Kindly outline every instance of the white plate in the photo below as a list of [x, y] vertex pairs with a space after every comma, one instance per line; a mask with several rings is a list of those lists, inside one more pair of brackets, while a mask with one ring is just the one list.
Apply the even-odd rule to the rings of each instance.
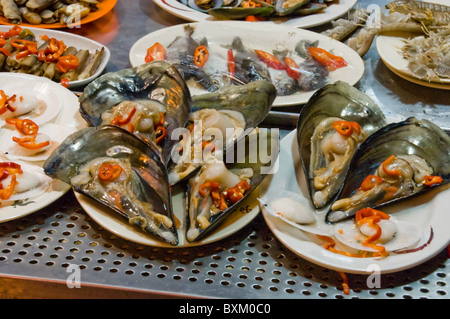
[[190, 243], [185, 240], [185, 204], [184, 188], [174, 186], [172, 197], [173, 212], [177, 219], [182, 223], [178, 230], [179, 245], [173, 246], [158, 239], [149, 234], [145, 233], [138, 228], [129, 224], [124, 218], [88, 197], [75, 192], [76, 197], [82, 207], [91, 218], [100, 225], [114, 234], [122, 238], [141, 244], [150, 246], [180, 248], [191, 247], [208, 244], [222, 239], [240, 230], [253, 220], [260, 212], [259, 206], [256, 199], [259, 192], [257, 189], [235, 209], [221, 225], [209, 235], [202, 240], [194, 243]]
[[[412, 253], [392, 255], [383, 259], [367, 258], [354, 258], [333, 253], [325, 249], [300, 230], [269, 214], [263, 207], [262, 212], [268, 226], [274, 234], [285, 246], [298, 255], [314, 263], [333, 270], [344, 272], [362, 274], [372, 274], [374, 270], [384, 273], [390, 273], [407, 269], [422, 263], [441, 252], [450, 242], [450, 234], [447, 229], [450, 224], [450, 216], [444, 208], [450, 206], [450, 187], [444, 187], [402, 203], [383, 209], [386, 213], [391, 214], [399, 220], [406, 220], [419, 227], [424, 231], [422, 238], [418, 245], [420, 246], [428, 241], [433, 229], [433, 237], [430, 243], [422, 250]], [[295, 129], [281, 141], [278, 163], [278, 170], [272, 175], [270, 180], [265, 180], [261, 188], [261, 196], [275, 196], [284, 190], [296, 193], [309, 202], [309, 197], [300, 157], [298, 153], [296, 131]]]
[[[233, 21], [215, 21], [211, 22], [191, 23], [195, 30], [192, 36], [195, 39], [207, 38], [210, 57], [217, 57], [219, 61], [226, 63], [227, 49], [225, 45], [231, 44], [234, 37], [239, 35], [245, 47], [251, 49], [258, 49], [270, 52], [274, 49], [287, 49], [293, 52], [297, 43], [302, 39], [319, 41], [318, 46], [324, 49], [344, 58], [348, 65], [329, 73], [329, 84], [341, 80], [347, 82], [351, 85], [357, 83], [364, 73], [364, 62], [356, 52], [346, 45], [340, 42], [308, 30], [296, 29], [280, 25], [264, 24], [251, 24], [247, 22]], [[131, 65], [136, 66], [145, 63], [146, 50], [156, 42], [160, 42], [166, 48], [176, 37], [185, 35], [184, 28], [186, 24], [182, 24], [162, 29], [151, 33], [138, 40], [132, 47], [129, 54]], [[287, 96], [278, 96], [272, 106], [286, 106], [306, 103], [315, 91], [300, 92]], [[192, 95], [206, 92], [190, 85]]]
[[[86, 122], [84, 121], [79, 113], [79, 107], [78, 98], [72, 92], [61, 85], [46, 78], [31, 75], [2, 72], [0, 75], [0, 87], [13, 83], [20, 83], [25, 87], [30, 87], [37, 85], [46, 87], [61, 99], [62, 103], [60, 111], [51, 122], [53, 124], [64, 125], [67, 133], [79, 129], [86, 126]], [[4, 222], [22, 217], [37, 211], [51, 204], [65, 194], [70, 188], [68, 185], [58, 180], [53, 180], [48, 191], [36, 198], [11, 206], [0, 207], [0, 222]], [[43, 161], [39, 162], [27, 162], [42, 168]]]
[[[405, 32], [397, 33], [388, 33], [378, 36], [376, 42], [376, 47], [380, 57], [387, 66], [391, 69], [393, 69], [399, 73], [406, 75], [405, 79], [413, 78], [418, 80], [417, 84], [426, 85], [422, 82], [428, 82], [417, 78], [408, 68], [408, 61], [402, 55], [401, 50], [404, 45], [404, 40], [418, 35], [414, 34]], [[444, 85], [450, 85], [450, 79], [443, 78], [439, 79], [434, 79], [429, 83], [433, 84], [434, 83]]]
[[[283, 25], [291, 27], [304, 28], [312, 27], [324, 24], [336, 19], [345, 14], [357, 3], [357, 0], [340, 0], [339, 4], [331, 5], [322, 12], [306, 16], [298, 17], [273, 18], [269, 21], [259, 22], [255, 23], [258, 25], [266, 24], [275, 25]], [[214, 21], [218, 21], [213, 16], [193, 9], [183, 4], [176, 0], [153, 0], [157, 5], [166, 11], [180, 18], [193, 22]]]
[[[90, 82], [101, 74], [106, 66], [110, 58], [110, 50], [105, 46], [97, 42], [87, 38], [74, 34], [67, 32], [38, 28], [27, 27], [22, 29], [28, 29], [32, 31], [39, 43], [40, 39], [39, 36], [46, 35], [51, 38], [53, 37], [58, 40], [62, 40], [68, 46], [73, 46], [78, 49], [82, 49], [89, 50], [93, 52], [104, 47], [104, 52], [102, 60], [94, 74], [86, 79], [73, 81], [69, 82], [69, 88], [73, 88], [77, 87], [82, 86]], [[0, 25], [0, 32], [4, 32], [10, 30], [12, 26], [8, 25]]]

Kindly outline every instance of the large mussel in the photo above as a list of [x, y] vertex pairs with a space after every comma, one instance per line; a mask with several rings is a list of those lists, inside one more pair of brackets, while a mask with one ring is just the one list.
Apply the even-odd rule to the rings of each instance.
[[345, 82], [339, 81], [335, 83], [327, 85], [315, 93], [301, 110], [297, 126], [297, 140], [310, 195], [312, 202], [316, 208], [322, 208], [328, 205], [341, 187], [351, 159], [360, 144], [370, 135], [377, 130], [386, 125], [385, 116], [376, 104], [365, 94]]
[[242, 200], [258, 187], [263, 180], [273, 169], [279, 148], [278, 141], [278, 136], [269, 130], [257, 128], [250, 134], [236, 144], [232, 151], [227, 154], [223, 161], [215, 159], [203, 165], [197, 175], [189, 179], [187, 195], [187, 210], [186, 239], [190, 242], [197, 242], [209, 234], [229, 216]]
[[191, 176], [211, 156], [221, 159], [228, 148], [248, 134], [262, 122], [269, 112], [276, 95], [276, 89], [271, 83], [262, 80], [239, 86], [227, 85], [214, 92], [192, 96], [192, 112], [187, 127], [190, 133], [184, 135], [180, 143], [180, 149], [174, 148], [174, 152], [171, 157], [173, 161], [169, 164], [169, 181], [173, 185]]
[[387, 125], [370, 136], [362, 143], [352, 159], [346, 178], [338, 195], [327, 214], [326, 219], [328, 223], [335, 223], [353, 216], [359, 209], [367, 207], [377, 208], [403, 200], [449, 183], [450, 179], [450, 138], [444, 131], [434, 124], [426, 120], [419, 120], [412, 117], [403, 121]]
[[165, 165], [161, 159], [161, 155], [154, 145], [120, 127], [107, 125], [96, 127], [87, 127], [66, 138], [51, 155], [44, 164], [44, 171], [48, 176], [59, 179], [72, 186], [75, 191], [87, 196], [102, 204], [123, 216], [132, 224], [172, 245], [177, 245], [178, 239], [172, 209], [171, 194]]
[[172, 131], [186, 124], [190, 111], [191, 96], [188, 87], [177, 69], [166, 61], [154, 61], [136, 67], [106, 74], [96, 79], [87, 86], [79, 99], [81, 116], [92, 126], [98, 126], [104, 124], [110, 124], [120, 126], [144, 137], [161, 147], [163, 159], [168, 162], [172, 148], [177, 141], [171, 138]]

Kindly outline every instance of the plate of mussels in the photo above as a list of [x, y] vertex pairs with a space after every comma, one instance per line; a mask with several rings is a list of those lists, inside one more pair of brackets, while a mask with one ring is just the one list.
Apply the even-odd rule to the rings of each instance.
[[265, 81], [257, 81], [244, 85], [222, 89], [192, 97], [186, 83], [177, 69], [166, 61], [153, 61], [136, 67], [106, 74], [96, 79], [87, 86], [80, 97], [80, 113], [87, 126], [66, 138], [52, 153], [43, 166], [47, 175], [71, 185], [81, 205], [91, 217], [104, 227], [117, 235], [139, 243], [156, 246], [182, 247], [202, 244], [218, 240], [235, 232], [249, 223], [260, 211], [255, 198], [260, 184], [268, 174], [278, 152], [278, 135], [258, 126], [267, 115], [276, 96], [275, 86]]
[[450, 204], [450, 138], [443, 130], [429, 121], [412, 117], [397, 122], [387, 119], [375, 103], [366, 95], [345, 83], [340, 82], [323, 87], [305, 106], [300, 113], [297, 128], [280, 142], [280, 153], [275, 167], [279, 169], [263, 182], [259, 199], [264, 217], [269, 227], [279, 240], [295, 253], [312, 262], [337, 271], [362, 274], [389, 273], [413, 267], [435, 256], [449, 244], [450, 238], [447, 227], [450, 221], [449, 216], [443, 208]]
[[286, 106], [306, 103], [316, 90], [327, 84], [340, 80], [353, 84], [357, 83], [364, 73], [364, 64], [360, 56], [352, 49], [340, 42], [307, 30], [292, 28], [280, 25], [258, 24], [236, 21], [216, 21], [184, 24], [166, 28], [153, 32], [139, 39], [132, 47], [129, 54], [131, 66], [137, 66], [153, 60], [164, 60], [177, 67], [188, 85], [192, 95], [215, 91], [219, 88], [232, 85], [240, 85], [259, 80], [265, 80], [276, 86], [277, 94], [273, 106]]
[[229, 21], [234, 20], [258, 22], [258, 25], [265, 24], [277, 25], [282, 24], [290, 27], [303, 28], [313, 27], [327, 23], [347, 13], [357, 2], [357, 0], [299, 0], [295, 1], [279, 0], [259, 1], [261, 0], [162, 0], [153, 0], [156, 4], [166, 11], [174, 15], [192, 22], [214, 21], [223, 20]]
[[52, 203], [66, 193], [70, 188], [67, 184], [51, 178], [44, 173], [42, 165], [54, 149], [70, 134], [86, 125], [83, 119], [78, 114], [78, 100], [74, 94], [62, 86], [46, 78], [24, 74], [0, 73], [0, 82], [2, 101], [0, 107], [0, 209], [0, 221], [2, 222], [22, 217], [43, 208]]
[[0, 51], [0, 71], [5, 72], [30, 74], [43, 77], [48, 78], [56, 82], [67, 82], [68, 87], [71, 88], [82, 86], [88, 83], [101, 74], [109, 61], [110, 56], [110, 52], [108, 48], [97, 42], [84, 37], [69, 33], [60, 31], [34, 28], [33, 27], [25, 28], [18, 26], [0, 26], [0, 31], [5, 42]]

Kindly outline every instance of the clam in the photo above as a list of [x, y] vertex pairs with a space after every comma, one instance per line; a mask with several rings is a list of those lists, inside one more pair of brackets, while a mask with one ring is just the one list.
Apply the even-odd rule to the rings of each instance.
[[345, 82], [339, 81], [333, 84], [329, 84], [316, 92], [301, 110], [297, 126], [297, 140], [310, 195], [312, 202], [317, 209], [322, 208], [329, 204], [340, 188], [342, 184], [350, 162], [359, 145], [371, 134], [386, 124], [385, 117], [377, 105], [366, 95]]
[[346, 178], [338, 195], [328, 212], [326, 218], [328, 223], [335, 223], [353, 216], [359, 209], [367, 207], [378, 208], [400, 201], [405, 200], [446, 184], [450, 181], [450, 137], [436, 125], [426, 120], [419, 120], [412, 117], [403, 121], [387, 125], [370, 136], [362, 143], [351, 161]]
[[158, 144], [161, 148], [163, 157], [167, 162], [172, 148], [177, 141], [170, 138], [173, 130], [179, 127], [184, 127], [189, 115], [191, 98], [189, 89], [177, 69], [167, 62], [161, 61], [154, 61], [136, 67], [106, 74], [96, 79], [87, 86], [79, 99], [81, 116], [92, 126], [98, 126], [104, 124], [112, 124], [124, 127]]
[[59, 179], [72, 186], [75, 191], [87, 196], [97, 202], [126, 218], [129, 223], [158, 238], [172, 245], [177, 245], [178, 239], [172, 210], [171, 195], [165, 166], [159, 153], [152, 144], [122, 128], [110, 125], [104, 125], [97, 127], [87, 127], [71, 135], [65, 139], [44, 163], [44, 172], [50, 177]]
[[[224, 86], [215, 92], [197, 95], [192, 97], [192, 110], [188, 126], [190, 133], [185, 135], [180, 142], [183, 151], [181, 155], [177, 153], [172, 155], [173, 164], [169, 166], [169, 180], [172, 185], [189, 177], [211, 156], [221, 159], [225, 151], [240, 139], [247, 135], [262, 122], [269, 112], [276, 95], [275, 87], [271, 83], [262, 80], [239, 86], [233, 85]], [[175, 147], [173, 152], [179, 152]]]
[[[254, 191], [271, 171], [278, 153], [278, 136], [272, 135], [268, 129], [257, 129], [236, 144], [233, 152], [228, 153], [224, 161], [218, 160], [213, 160], [203, 165], [197, 175], [189, 179], [187, 194], [187, 206], [186, 239], [190, 242], [195, 242], [200, 240], [217, 228], [250, 193]], [[270, 154], [267, 153], [270, 148]]]

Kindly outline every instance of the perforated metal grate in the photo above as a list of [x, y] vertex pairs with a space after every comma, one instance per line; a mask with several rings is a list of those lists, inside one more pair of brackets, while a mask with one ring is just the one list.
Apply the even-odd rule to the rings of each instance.
[[404, 298], [448, 298], [450, 293], [449, 270], [450, 264], [444, 251], [426, 263], [409, 270], [381, 276], [381, 288], [368, 289], [365, 275], [348, 275], [351, 291], [349, 295], [343, 293], [341, 276], [336, 272], [313, 264], [292, 253], [273, 236], [261, 216], [237, 233], [216, 243], [187, 249], [169, 249], [144, 246], [121, 239], [98, 225], [80, 208], [71, 191], [48, 208], [23, 218], [0, 225], [0, 267], [2, 275], [9, 276], [66, 282], [71, 264], [80, 267], [82, 284], [137, 290], [165, 296], [193, 296], [211, 298], [333, 298]]

